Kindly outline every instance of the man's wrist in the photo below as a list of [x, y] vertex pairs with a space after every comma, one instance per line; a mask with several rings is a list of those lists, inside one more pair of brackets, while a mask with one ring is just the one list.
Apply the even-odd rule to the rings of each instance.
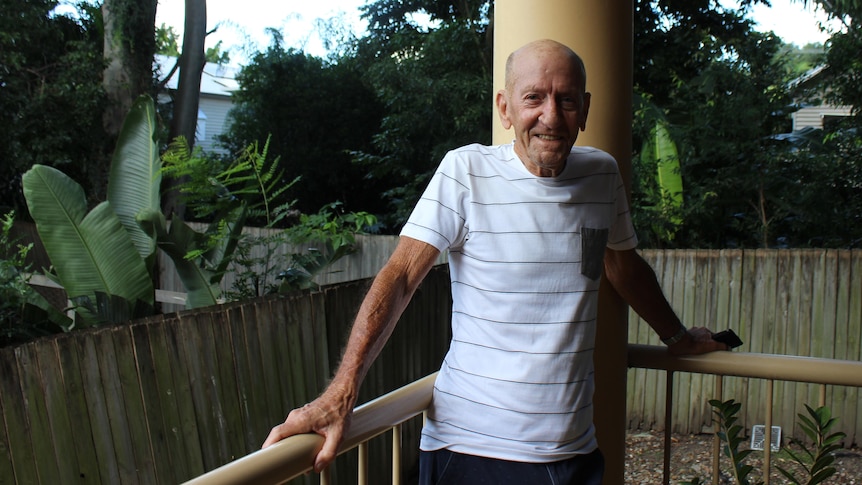
[[668, 346], [674, 345], [680, 341], [685, 337], [687, 333], [687, 329], [684, 325], [680, 324], [679, 328], [675, 334], [667, 338], [663, 338], [661, 339], [664, 344]]

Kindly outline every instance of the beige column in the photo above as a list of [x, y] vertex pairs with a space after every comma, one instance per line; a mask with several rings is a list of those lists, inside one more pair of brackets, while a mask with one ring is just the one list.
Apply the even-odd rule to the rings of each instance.
[[[631, 0], [495, 0], [494, 12], [494, 92], [503, 87], [506, 56], [515, 49], [533, 40], [550, 38], [570, 46], [584, 59], [587, 72], [587, 90], [592, 93], [592, 103], [585, 132], [581, 133], [577, 144], [597, 147], [610, 153], [618, 160], [624, 180], [630, 188], [632, 73], [632, 42], [633, 4]], [[598, 338], [595, 358], [597, 389], [595, 399], [595, 419], [599, 443], [607, 462], [604, 484], [624, 484], [626, 413], [626, 382], [627, 308], [609, 285], [603, 282], [600, 300]], [[513, 138], [512, 132], [503, 129], [496, 114], [493, 129], [493, 143], [509, 143]]]

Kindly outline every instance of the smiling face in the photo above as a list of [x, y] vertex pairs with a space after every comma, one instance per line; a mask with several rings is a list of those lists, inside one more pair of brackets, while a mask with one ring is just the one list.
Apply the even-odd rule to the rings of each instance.
[[512, 127], [515, 135], [515, 151], [528, 170], [535, 175], [545, 177], [558, 175], [565, 167], [567, 157], [580, 131], [584, 130], [590, 101], [589, 93], [584, 92], [585, 81], [582, 63], [575, 53], [564, 45], [551, 41], [539, 41], [528, 45], [513, 53], [507, 62], [506, 77], [506, 88], [497, 93], [496, 102], [503, 127], [507, 129]]

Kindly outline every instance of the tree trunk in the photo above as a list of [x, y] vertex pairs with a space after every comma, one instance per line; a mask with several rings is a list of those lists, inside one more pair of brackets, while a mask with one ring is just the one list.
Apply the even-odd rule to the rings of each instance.
[[[178, 88], [174, 98], [174, 107], [169, 137], [171, 141], [180, 136], [184, 137], [191, 149], [195, 142], [198, 114], [202, 71], [206, 63], [204, 46], [206, 34], [206, 0], [185, 0], [185, 19], [182, 51], [179, 61], [179, 71]], [[175, 179], [165, 179], [165, 189], [162, 203], [163, 211], [167, 216], [176, 215], [182, 219], [185, 207], [180, 203], [178, 189], [183, 181]]]
[[103, 85], [109, 102], [103, 117], [103, 124], [108, 135], [116, 137], [133, 102], [140, 95], [153, 92], [153, 60], [155, 52], [155, 23], [157, 0], [104, 0], [102, 7], [104, 30], [104, 55], [107, 65], [103, 74]]
[[203, 69], [206, 61], [204, 48], [206, 33], [206, 0], [185, 0], [185, 21], [182, 51], [179, 61], [179, 72], [178, 89], [174, 99], [174, 107], [170, 135], [171, 140], [179, 136], [185, 137], [190, 147], [194, 145], [199, 103], [201, 78]]

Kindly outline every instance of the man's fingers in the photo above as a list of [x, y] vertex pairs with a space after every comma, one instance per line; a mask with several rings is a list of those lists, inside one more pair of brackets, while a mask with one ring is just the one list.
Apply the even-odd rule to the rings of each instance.
[[284, 422], [272, 428], [261, 448], [265, 448], [288, 437], [299, 434], [313, 432], [312, 426], [303, 415], [306, 408], [299, 408], [290, 412]]
[[319, 473], [321, 472], [335, 460], [341, 440], [340, 433], [336, 433], [331, 431], [325, 435], [325, 440], [323, 446], [317, 455], [314, 465], [314, 470]]
[[292, 427], [286, 422], [272, 428], [269, 434], [263, 444], [261, 448], [265, 448], [273, 444], [297, 433], [292, 433], [289, 431]]

